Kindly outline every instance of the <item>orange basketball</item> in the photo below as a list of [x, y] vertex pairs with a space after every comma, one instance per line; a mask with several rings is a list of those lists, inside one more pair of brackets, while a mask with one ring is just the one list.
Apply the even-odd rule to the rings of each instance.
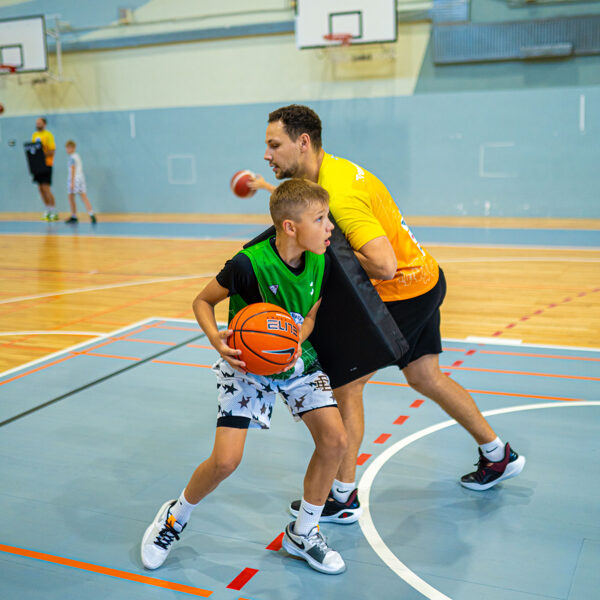
[[291, 363], [294, 356], [298, 349], [299, 337], [299, 330], [297, 325], [286, 310], [276, 305], [268, 303], [255, 303], [247, 306], [240, 310], [234, 317], [229, 326], [233, 333], [228, 339], [228, 343], [232, 348], [241, 350], [240, 360], [245, 361], [248, 372], [260, 375], [271, 375], [286, 369]]
[[257, 190], [249, 189], [248, 182], [254, 178], [254, 174], [248, 170], [243, 170], [235, 173], [230, 182], [231, 190], [239, 197], [245, 198], [253, 196]]

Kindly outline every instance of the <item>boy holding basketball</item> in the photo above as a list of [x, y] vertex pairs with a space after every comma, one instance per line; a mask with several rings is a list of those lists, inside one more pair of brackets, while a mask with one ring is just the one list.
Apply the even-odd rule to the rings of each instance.
[[[345, 571], [345, 564], [339, 553], [329, 547], [317, 525], [336, 473], [347, 447], [346, 434], [327, 376], [322, 372], [313, 348], [307, 339], [312, 331], [320, 301], [320, 293], [329, 268], [325, 253], [333, 227], [328, 218], [328, 193], [317, 184], [299, 179], [283, 182], [271, 195], [270, 210], [276, 229], [276, 235], [238, 253], [194, 300], [193, 308], [199, 324], [221, 357], [212, 368], [217, 378], [219, 405], [216, 434], [212, 455], [198, 467], [178, 499], [166, 501], [143, 536], [141, 549], [142, 561], [146, 568], [154, 569], [163, 564], [174, 541], [178, 540], [195, 506], [235, 470], [241, 461], [248, 428], [268, 429], [276, 393], [281, 395], [295, 419], [305, 422], [315, 442], [315, 449], [305, 474], [304, 493], [297, 519], [286, 527], [282, 545], [289, 553], [304, 558], [312, 568], [330, 575]], [[214, 306], [230, 297], [230, 318], [246, 305], [261, 302], [276, 304], [289, 312], [300, 329], [300, 346], [295, 362], [286, 372], [268, 377], [249, 373], [240, 358], [241, 350], [235, 350], [226, 343], [232, 330], [218, 331]]]

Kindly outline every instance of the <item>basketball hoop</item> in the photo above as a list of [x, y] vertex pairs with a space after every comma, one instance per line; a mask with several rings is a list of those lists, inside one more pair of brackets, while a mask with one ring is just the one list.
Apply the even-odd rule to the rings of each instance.
[[0, 64], [0, 74], [6, 74], [8, 73], [13, 74], [17, 72], [17, 67], [13, 65], [10, 65]]
[[343, 46], [350, 46], [352, 43], [353, 35], [349, 33], [330, 33], [322, 36], [326, 41], [335, 42], [339, 42]]

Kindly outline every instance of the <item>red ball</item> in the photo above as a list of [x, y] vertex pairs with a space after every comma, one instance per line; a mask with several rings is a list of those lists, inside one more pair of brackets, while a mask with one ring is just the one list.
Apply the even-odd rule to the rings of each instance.
[[238, 358], [246, 363], [247, 371], [259, 375], [273, 375], [289, 368], [298, 349], [299, 339], [299, 328], [288, 312], [284, 309], [276, 305], [268, 303], [255, 303], [247, 306], [240, 310], [231, 321], [229, 327], [234, 332], [228, 339], [228, 343], [232, 348], [241, 350], [242, 354]]
[[257, 192], [248, 186], [248, 182], [254, 178], [254, 174], [248, 170], [242, 170], [235, 173], [232, 178], [230, 184], [231, 190], [239, 197], [245, 198], [253, 196]]

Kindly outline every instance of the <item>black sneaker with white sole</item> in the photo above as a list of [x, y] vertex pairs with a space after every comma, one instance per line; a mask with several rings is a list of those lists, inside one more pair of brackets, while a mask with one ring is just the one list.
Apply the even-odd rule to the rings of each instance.
[[293, 532], [294, 521], [286, 526], [284, 536], [282, 540], [282, 546], [289, 554], [303, 558], [308, 563], [311, 568], [326, 574], [339, 574], [345, 571], [346, 566], [340, 554], [329, 546], [326, 539], [321, 532], [318, 525], [313, 528], [307, 535], [299, 535]]
[[[358, 498], [358, 490], [354, 489], [351, 493], [347, 502], [343, 503], [336, 500], [333, 496], [331, 490], [324, 506], [322, 514], [319, 520], [321, 522], [331, 522], [341, 524], [350, 524], [355, 522], [360, 518], [362, 511]], [[289, 507], [289, 511], [291, 515], [297, 517], [301, 502], [300, 500], [292, 501]]]
[[476, 464], [477, 470], [462, 477], [460, 481], [462, 486], [472, 490], [481, 491], [489, 489], [498, 483], [507, 479], [517, 476], [522, 470], [526, 461], [524, 456], [520, 456], [510, 448], [510, 444], [506, 442], [503, 460], [496, 462], [491, 461], [484, 457], [480, 448], [479, 451], [479, 460]]

